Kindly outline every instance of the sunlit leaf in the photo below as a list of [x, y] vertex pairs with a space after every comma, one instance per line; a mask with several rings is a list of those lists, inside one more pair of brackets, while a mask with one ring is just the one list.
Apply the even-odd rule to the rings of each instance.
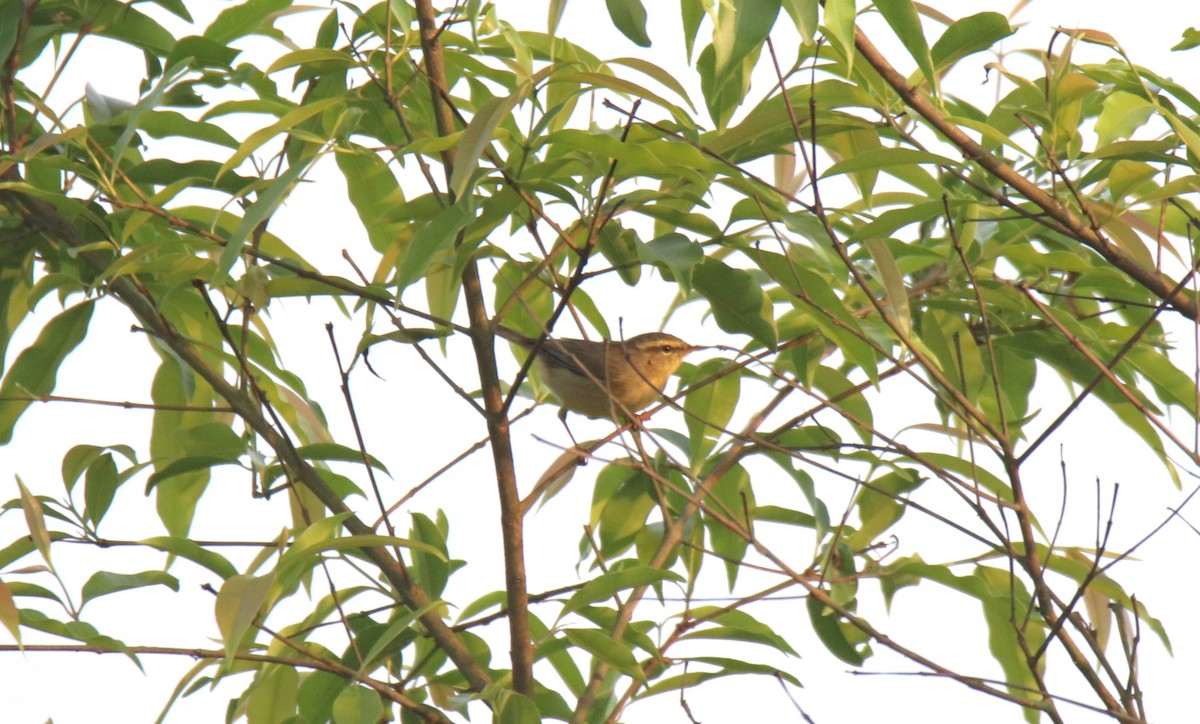
[[573, 644], [581, 648], [602, 661], [611, 665], [622, 673], [645, 683], [646, 677], [630, 649], [614, 640], [605, 632], [593, 629], [569, 628], [561, 632]]
[[275, 577], [271, 575], [258, 577], [240, 574], [228, 578], [221, 587], [216, 598], [215, 615], [227, 656], [232, 657], [240, 645], [243, 637], [260, 616], [262, 609], [275, 582]]
[[50, 564], [50, 549], [51, 537], [46, 527], [42, 505], [38, 498], [32, 495], [18, 475], [16, 481], [20, 495], [21, 506], [30, 538], [46, 562]]
[[379, 694], [373, 690], [364, 686], [356, 685], [351, 685], [342, 690], [338, 695], [333, 704], [333, 721], [337, 724], [374, 724], [380, 721], [384, 714], [384, 708]]
[[8, 584], [0, 579], [0, 621], [20, 646], [22, 642], [20, 632], [20, 616], [14, 600], [12, 591]]
[[621, 590], [658, 584], [666, 580], [682, 581], [681, 577], [674, 573], [644, 566], [634, 566], [605, 574], [585, 584], [567, 600], [560, 615], [565, 615], [585, 605], [609, 599]]
[[957, 20], [947, 28], [929, 51], [937, 71], [943, 71], [964, 57], [992, 47], [1001, 40], [1015, 32], [1004, 15], [994, 12], [983, 12]]
[[875, 7], [882, 15], [923, 73], [926, 80], [937, 94], [939, 82], [933, 68], [933, 62], [916, 7], [912, 0], [875, 0]]
[[521, 98], [524, 93], [514, 93], [507, 96], [491, 98], [478, 109], [462, 135], [455, 160], [453, 174], [450, 180], [450, 187], [456, 198], [462, 198], [478, 166], [480, 158], [490, 142], [495, 129]]

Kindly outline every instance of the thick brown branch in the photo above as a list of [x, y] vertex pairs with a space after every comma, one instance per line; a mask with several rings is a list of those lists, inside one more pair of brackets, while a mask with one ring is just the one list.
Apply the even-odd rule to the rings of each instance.
[[[499, 495], [508, 605], [513, 690], [530, 698], [533, 694], [533, 650], [528, 618], [528, 595], [523, 550], [523, 517], [511, 447], [510, 426], [500, 385], [494, 347], [494, 338], [487, 312], [477, 264], [472, 258], [465, 266], [462, 276], [464, 296], [470, 322], [470, 333], [476, 356], [487, 425], [496, 472]], [[415, 4], [420, 31], [425, 70], [429, 80], [433, 108], [439, 135], [445, 136], [455, 132], [453, 112], [447, 101], [448, 88], [439, 28], [436, 22], [436, 12], [430, 0], [417, 0]], [[441, 152], [447, 182], [451, 178], [456, 151], [452, 148]]]

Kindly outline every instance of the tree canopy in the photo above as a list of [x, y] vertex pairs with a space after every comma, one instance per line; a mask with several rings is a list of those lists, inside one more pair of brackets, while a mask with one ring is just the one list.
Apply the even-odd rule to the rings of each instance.
[[[1172, 624], [1155, 606], [1185, 590], [1184, 574], [1147, 594], [1124, 582], [1137, 550], [1184, 511], [1200, 471], [1195, 350], [1200, 100], [1186, 86], [1134, 62], [1114, 36], [1094, 29], [1046, 28], [1040, 49], [1012, 49], [1013, 19], [995, 11], [957, 17], [909, 0], [682, 0], [677, 7], [609, 0], [601, 19], [644, 53], [605, 57], [585, 38], [557, 32], [574, 5], [552, 0], [543, 32], [514, 26], [507, 3], [405, 1], [301, 8], [283, 0], [251, 0], [219, 9], [173, 0], [0, 0], [0, 360], [0, 442], [15, 462], [0, 522], [0, 619], [14, 643], [0, 648], [5, 668], [52, 650], [111, 653], [151, 670], [158, 654], [197, 660], [163, 697], [165, 715], [188, 708], [191, 693], [222, 683], [230, 717], [257, 722], [504, 721], [636, 722], [640, 708], [670, 698], [682, 719], [706, 720], [702, 694], [733, 675], [770, 682], [777, 717], [803, 718], [821, 695], [805, 689], [799, 661], [867, 671], [884, 653], [907, 672], [949, 680], [1015, 720], [1067, 722], [1085, 711], [1122, 722], [1147, 721], [1155, 709], [1138, 673], [1143, 650], [1171, 651]], [[503, 341], [499, 327], [535, 338], [625, 339], [661, 327], [702, 346], [650, 410], [612, 423], [570, 417], [564, 431], [529, 350]], [[133, 54], [142, 65], [136, 98], [58, 89], [104, 53]], [[1076, 435], [1144, 461], [1137, 481], [1081, 479], [1058, 448]], [[1123, 501], [1140, 485], [1173, 501], [1149, 526], [1131, 526]], [[178, 612], [170, 630], [127, 616], [150, 606]], [[954, 626], [912, 634], [912, 609]], [[1188, 29], [1177, 48], [1200, 43]]]

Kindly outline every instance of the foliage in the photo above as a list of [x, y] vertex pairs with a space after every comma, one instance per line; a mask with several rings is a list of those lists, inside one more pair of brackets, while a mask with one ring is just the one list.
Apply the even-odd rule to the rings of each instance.
[[[1062, 671], [1083, 671], [1083, 703], [1122, 721], [1144, 721], [1132, 637], [1108, 635], [1136, 622], [1168, 645], [1165, 628], [1117, 579], [1126, 550], [1112, 549], [1100, 520], [1091, 541], [1063, 534], [1058, 504], [1029, 496], [1028, 461], [1095, 401], [1160, 461], [1164, 480], [1200, 469], [1179, 423], [1196, 420], [1196, 384], [1172, 353], [1171, 330], [1200, 316], [1193, 275], [1200, 103], [1186, 88], [1132, 63], [1110, 35], [1061, 29], [1036, 57], [1045, 75], [1014, 72], [994, 50], [1013, 30], [998, 12], [950, 19], [910, 0], [680, 2], [688, 78], [643, 57], [603, 59], [555, 32], [567, 2], [552, 2], [547, 33], [514, 29], [495, 5], [467, 2], [439, 12], [423, 0], [324, 9], [311, 40], [285, 36], [289, 2], [246, 0], [197, 28], [183, 2], [5, 1], [0, 16], [4, 106], [0, 201], [0, 327], [5, 365], [0, 395], [0, 441], [10, 442], [35, 404], [54, 401], [60, 372], [79, 356], [155, 359], [147, 435], [107, 428], [69, 448], [59, 484], [18, 484], [4, 519], [22, 523], [0, 549], [0, 621], [31, 652], [40, 632], [88, 649], [142, 656], [84, 611], [92, 600], [164, 587], [192, 597], [177, 577], [185, 561], [202, 567], [222, 641], [180, 683], [175, 696], [245, 670], [254, 673], [229, 710], [252, 721], [455, 720], [484, 705], [503, 721], [618, 721], [641, 700], [737, 674], [775, 677], [792, 687], [802, 633], [768, 622], [772, 598], [799, 595], [822, 655], [861, 667], [884, 646], [925, 670], [1023, 708], [1025, 719], [1062, 721]], [[512, 441], [530, 397], [543, 401], [537, 373], [496, 347], [495, 325], [536, 334], [615, 336], [606, 300], [629, 294], [667, 319], [712, 318], [702, 334], [732, 343], [682, 370], [679, 397], [606, 438], [580, 443], [595, 463], [565, 453], [533, 484]], [[456, 430], [490, 447], [499, 506], [495, 530], [475, 530], [417, 493], [419, 458], [444, 409], [470, 407], [473, 422]], [[961, 643], [992, 656], [1004, 678], [994, 683], [942, 664], [861, 611], [938, 587], [976, 603], [976, 629]], [[416, 438], [401, 447], [356, 420], [368, 359], [388, 354], [441, 375], [432, 401], [396, 409]], [[93, 42], [134, 47], [146, 61], [139, 97], [125, 101], [90, 92], [79, 107], [50, 100], [55, 79]], [[343, 399], [322, 399], [280, 350], [320, 346], [283, 320], [296, 309], [335, 310], [360, 339], [352, 354], [335, 341]], [[540, 568], [523, 543], [561, 487], [584, 488], [595, 471], [589, 514], [558, 508], [583, 535], [579, 571]], [[353, 205], [363, 243], [275, 232], [272, 221], [311, 184]], [[120, 488], [137, 480], [154, 499], [159, 521], [134, 527], [136, 548], [165, 552], [161, 568], [130, 573], [106, 523], [131, 499]], [[232, 494], [235, 505], [287, 514], [286, 530], [225, 531], [252, 552], [244, 556], [195, 533], [222, 521], [203, 501]], [[504, 551], [504, 590], [471, 589], [454, 537], [476, 534]], [[990, 109], [947, 91], [954, 68], [988, 62], [991, 81], [1004, 89]], [[651, 18], [640, 0], [608, 0], [612, 25], [639, 47], [652, 45]], [[103, 566], [76, 580], [54, 562], [71, 543], [104, 548]], [[891, 538], [915, 517], [955, 540], [953, 548]], [[139, 334], [119, 338], [94, 327], [97, 314], [115, 308], [131, 315]], [[488, 490], [462, 462], [474, 445], [430, 481]], [[267, 38], [288, 49], [258, 68], [239, 54]], [[27, 343], [17, 327], [57, 303], [59, 309]], [[1048, 407], [1034, 396], [1061, 379], [1070, 404]], [[1106, 62], [1077, 62], [1082, 45], [1102, 49]], [[901, 42], [882, 53], [869, 36], [891, 32]], [[327, 245], [346, 245], [350, 268]]]

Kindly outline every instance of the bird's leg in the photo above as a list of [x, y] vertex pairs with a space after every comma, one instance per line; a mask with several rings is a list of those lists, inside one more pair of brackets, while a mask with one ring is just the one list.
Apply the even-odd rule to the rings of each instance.
[[567, 422], [568, 410], [564, 407], [559, 409], [558, 416], [564, 427], [572, 443], [572, 447], [579, 452], [579, 466], [587, 465], [587, 458], [579, 444], [575, 438]]

